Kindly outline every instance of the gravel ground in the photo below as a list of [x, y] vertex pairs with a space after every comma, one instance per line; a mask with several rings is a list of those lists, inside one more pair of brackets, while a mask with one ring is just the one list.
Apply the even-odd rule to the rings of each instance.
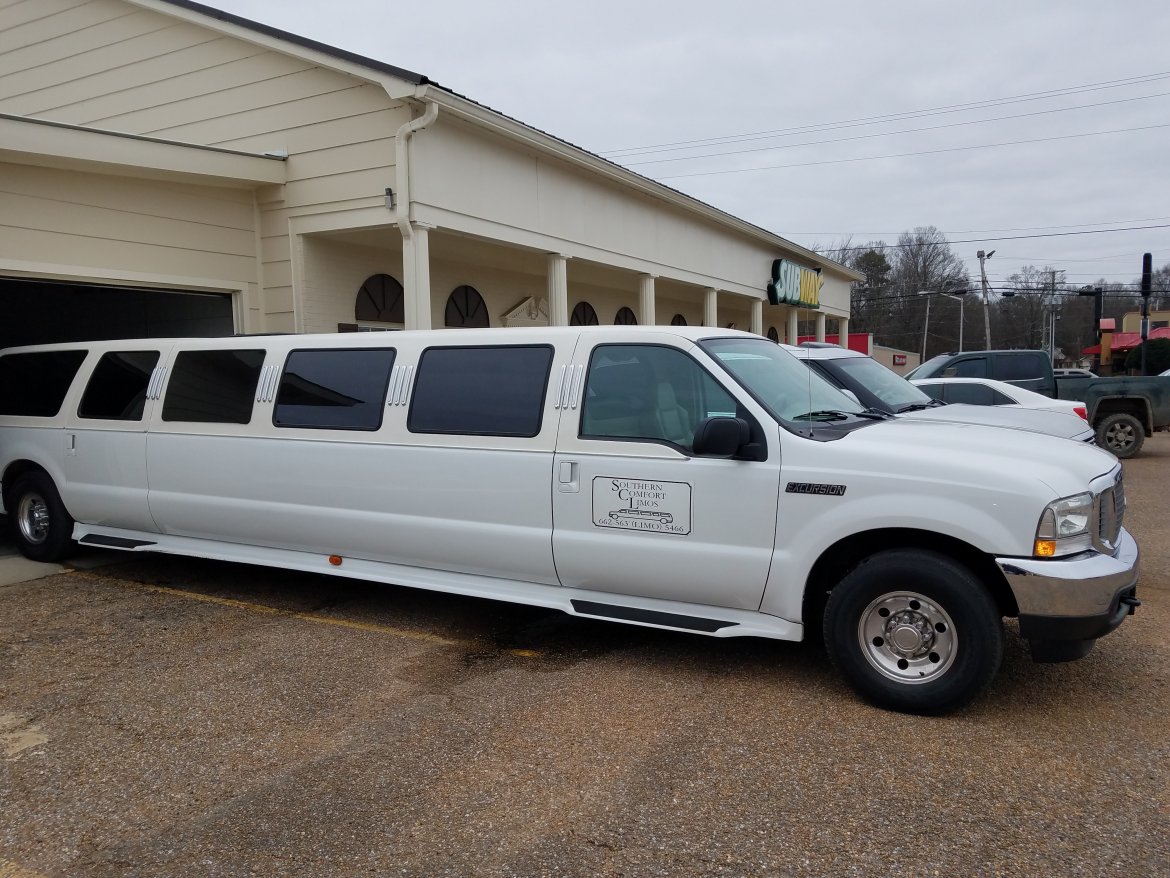
[[114, 556], [111, 567], [90, 556], [60, 575], [0, 588], [0, 877], [261, 875], [562, 876], [933, 876], [1170, 876], [1170, 575], [1170, 435], [1161, 434], [1126, 468], [1130, 526], [1143, 548], [1142, 608], [1082, 662], [1034, 665], [1011, 625], [1005, 665], [985, 698], [949, 718], [919, 718], [878, 711], [855, 700], [814, 645], [707, 639], [579, 620], [541, 610], [190, 559]]

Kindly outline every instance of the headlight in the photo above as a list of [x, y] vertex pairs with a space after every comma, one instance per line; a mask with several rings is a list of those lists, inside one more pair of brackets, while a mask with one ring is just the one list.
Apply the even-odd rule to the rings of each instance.
[[1093, 507], [1093, 499], [1091, 493], [1083, 493], [1054, 501], [1046, 506], [1039, 520], [1034, 545], [1034, 554], [1038, 557], [1051, 557], [1071, 554], [1091, 549], [1091, 537], [1089, 530]]

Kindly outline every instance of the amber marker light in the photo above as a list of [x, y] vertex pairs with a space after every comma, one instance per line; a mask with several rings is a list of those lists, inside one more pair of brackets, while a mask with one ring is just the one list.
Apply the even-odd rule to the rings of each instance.
[[342, 556], [336, 555], [331, 555], [328, 559], [329, 563], [334, 566], [341, 566], [343, 562]]
[[1036, 539], [1034, 547], [1034, 554], [1038, 557], [1053, 557], [1056, 553], [1056, 540]]

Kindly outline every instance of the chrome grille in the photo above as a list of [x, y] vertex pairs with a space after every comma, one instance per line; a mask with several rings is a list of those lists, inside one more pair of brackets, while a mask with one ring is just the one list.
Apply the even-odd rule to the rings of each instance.
[[1097, 528], [1093, 543], [1098, 550], [1112, 553], [1117, 546], [1123, 522], [1126, 503], [1122, 476], [1119, 474], [1113, 486], [1105, 490], [1095, 499]]

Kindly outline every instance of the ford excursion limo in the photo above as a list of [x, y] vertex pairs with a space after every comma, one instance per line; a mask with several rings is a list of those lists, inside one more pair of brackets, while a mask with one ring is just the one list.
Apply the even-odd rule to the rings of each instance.
[[3, 504], [20, 551], [37, 560], [62, 559], [76, 544], [137, 552], [162, 552], [302, 570], [554, 608], [575, 615], [720, 637], [752, 636], [794, 641], [821, 630], [831, 662], [861, 696], [885, 708], [938, 715], [969, 704], [995, 676], [1004, 651], [1003, 617], [1016, 617], [1037, 661], [1080, 659], [1137, 606], [1138, 548], [1122, 524], [1125, 506], [1120, 463], [1102, 450], [1060, 438], [994, 427], [915, 420], [863, 408], [766, 338], [728, 330], [654, 326], [476, 330], [111, 341], [15, 348], [0, 352], [0, 468]]

